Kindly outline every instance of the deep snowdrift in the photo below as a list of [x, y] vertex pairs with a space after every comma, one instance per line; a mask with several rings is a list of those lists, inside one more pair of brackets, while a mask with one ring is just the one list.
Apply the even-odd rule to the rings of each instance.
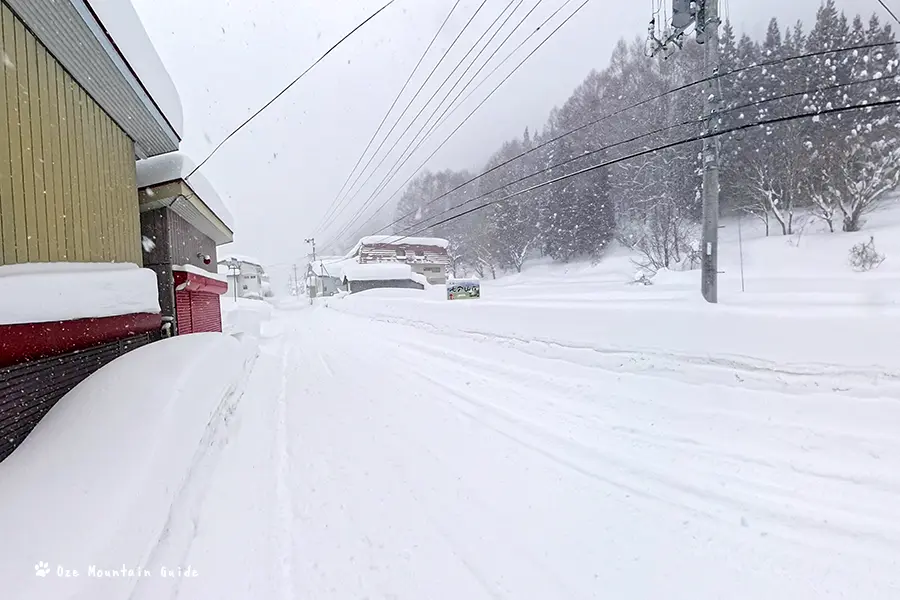
[[[98, 371], [65, 396], [47, 415], [22, 445], [0, 465], [0, 579], [3, 598], [110, 600], [169, 597], [179, 580], [161, 577], [160, 568], [179, 569], [196, 527], [196, 517], [206, 482], [229, 419], [241, 395], [240, 385], [257, 350], [223, 334], [192, 334], [154, 343], [129, 353]], [[96, 577], [94, 571], [123, 570], [136, 569], [136, 573]], [[36, 577], [38, 563], [48, 563], [46, 577]]]
[[78, 263], [56, 262], [0, 266], [0, 324], [35, 323], [116, 316], [134, 313], [159, 313], [157, 278], [154, 272], [130, 263]]

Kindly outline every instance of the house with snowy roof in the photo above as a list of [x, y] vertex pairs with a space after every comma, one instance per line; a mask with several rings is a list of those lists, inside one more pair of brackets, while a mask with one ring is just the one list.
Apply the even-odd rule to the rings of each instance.
[[259, 299], [272, 296], [272, 293], [269, 276], [260, 260], [250, 256], [238, 254], [230, 254], [220, 258], [218, 262], [218, 272], [227, 278], [228, 286], [227, 294], [231, 297], [254, 299]]
[[376, 264], [397, 264], [408, 265], [413, 273], [423, 276], [428, 284], [439, 285], [446, 283], [447, 271], [450, 261], [448, 250], [449, 242], [443, 238], [410, 237], [393, 235], [376, 235], [361, 238], [348, 255], [361, 265]]
[[[162, 336], [166, 323], [172, 333], [177, 320], [168, 316], [159, 265], [171, 264], [172, 292], [224, 288], [215, 271], [215, 246], [231, 238], [230, 218], [203, 180], [183, 181], [185, 162], [144, 162], [178, 151], [182, 132], [182, 107], [174, 85], [129, 1], [71, 0], [64, 1], [0, 0], [0, 290], [0, 461], [10, 453], [62, 396], [93, 372], [124, 353]], [[160, 210], [167, 209], [166, 235], [151, 237], [143, 215]], [[171, 176], [174, 165], [184, 187], [170, 195], [169, 181], [159, 181], [160, 168]]]

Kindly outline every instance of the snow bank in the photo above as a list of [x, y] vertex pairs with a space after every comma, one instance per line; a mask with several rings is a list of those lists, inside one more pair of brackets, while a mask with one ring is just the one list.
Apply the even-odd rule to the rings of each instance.
[[412, 279], [413, 272], [410, 266], [406, 264], [396, 263], [374, 263], [372, 264], [348, 264], [343, 267], [343, 274], [349, 281], [374, 281], [397, 280], [407, 280]]
[[[227, 436], [228, 421], [240, 397], [240, 386], [256, 354], [256, 348], [223, 334], [205, 333], [175, 337], [137, 349], [105, 366], [75, 388], [54, 407], [19, 448], [0, 467], [0, 529], [4, 538], [0, 548], [0, 579], [5, 597], [54, 600], [71, 599], [95, 600], [146, 597], [147, 586], [154, 589], [149, 597], [174, 597], [154, 587], [173, 583], [160, 577], [160, 567], [179, 568], [196, 527], [195, 518], [220, 445]], [[116, 576], [101, 579], [90, 575], [92, 565], [100, 570], [147, 569], [150, 576]], [[35, 577], [37, 563], [46, 561], [50, 573], [44, 578]], [[79, 572], [77, 577], [61, 577], [59, 569]]]
[[227, 274], [220, 274], [218, 271], [214, 273], [193, 265], [188, 264], [186, 265], [175, 265], [172, 267], [174, 271], [179, 271], [193, 274], [198, 276], [205, 277], [225, 283], [228, 281]]
[[252, 337], [257, 339], [261, 338], [261, 331], [263, 324], [271, 319], [273, 312], [273, 307], [269, 302], [261, 300], [253, 300], [245, 298], [239, 298], [235, 301], [234, 297], [227, 294], [221, 297], [221, 304], [223, 328], [223, 332], [234, 335], [240, 335]]
[[137, 187], [140, 189], [179, 180], [185, 180], [203, 202], [229, 229], [234, 230], [234, 221], [232, 215], [213, 186], [201, 173], [197, 172], [191, 175], [196, 167], [195, 163], [183, 153], [177, 151], [141, 160], [136, 161], [136, 169]]
[[430, 285], [427, 280], [427, 278], [423, 275], [418, 273], [412, 272], [410, 275], [410, 279], [427, 287]]
[[179, 137], [183, 136], [183, 111], [178, 92], [170, 76], [157, 53], [130, 0], [86, 0], [122, 55], [134, 71], [141, 82]]
[[138, 313], [159, 313], [157, 278], [154, 272], [129, 263], [29, 263], [20, 265], [0, 266], [0, 325], [62, 321], [86, 318], [96, 318]]

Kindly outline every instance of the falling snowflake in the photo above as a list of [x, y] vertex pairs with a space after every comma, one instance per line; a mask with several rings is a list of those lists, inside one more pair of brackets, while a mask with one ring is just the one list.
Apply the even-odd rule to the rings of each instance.
[[151, 197], [155, 196], [155, 193], [152, 188], [146, 188], [145, 192], [147, 196]]
[[2, 54], [2, 61], [5, 67], [12, 70], [15, 70], [15, 65], [9, 56], [5, 51], [0, 51]]
[[150, 252], [155, 249], [156, 245], [153, 240], [146, 236], [142, 236], [142, 245], [145, 252]]

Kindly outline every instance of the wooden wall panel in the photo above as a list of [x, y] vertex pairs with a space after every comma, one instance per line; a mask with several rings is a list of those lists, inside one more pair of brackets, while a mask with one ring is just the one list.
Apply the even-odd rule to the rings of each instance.
[[14, 65], [10, 66], [14, 52], [14, 43], [6, 41], [5, 32], [7, 20], [12, 26], [11, 17], [6, 16], [7, 8], [0, 6], [0, 109], [0, 265], [4, 256], [15, 256], [15, 238], [12, 170], [10, 150], [11, 137], [9, 127], [10, 121], [16, 118], [17, 112]]
[[4, 3], [0, 0], [0, 47], [9, 60], [0, 62], [0, 264], [54, 261], [109, 261], [142, 263], [139, 210], [136, 186], [133, 143], [102, 109], [71, 77]]

